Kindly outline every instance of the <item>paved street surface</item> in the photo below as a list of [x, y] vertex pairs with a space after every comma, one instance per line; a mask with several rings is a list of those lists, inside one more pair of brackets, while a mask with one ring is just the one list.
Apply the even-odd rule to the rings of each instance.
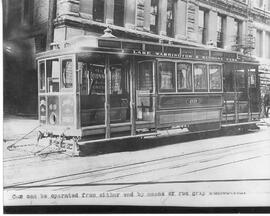
[[[72, 204], [82, 202], [90, 204], [100, 204], [100, 199], [93, 199], [93, 196], [110, 197], [129, 193], [130, 197], [120, 201], [127, 204], [176, 205], [184, 206], [193, 205], [200, 206], [223, 205], [255, 205], [270, 206], [270, 128], [266, 123], [262, 122], [260, 130], [242, 134], [236, 134], [224, 136], [208, 137], [196, 140], [192, 139], [178, 143], [149, 148], [134, 148], [130, 151], [126, 148], [121, 152], [98, 153], [92, 156], [78, 157], [73, 157], [63, 154], [50, 154], [46, 157], [36, 156], [28, 152], [16, 150], [10, 152], [4, 148], [4, 189], [10, 195], [5, 204], [13, 204], [22, 200], [12, 197], [21, 193], [42, 193], [57, 194], [80, 193], [78, 196], [85, 199], [50, 199], [43, 201], [52, 204], [64, 202], [66, 205], [69, 200]], [[106, 199], [105, 204], [120, 204], [118, 199]], [[33, 203], [42, 201], [33, 199], [24, 201]], [[33, 139], [27, 139], [23, 142], [29, 143]], [[174, 192], [169, 195], [163, 193]], [[6, 142], [5, 147], [11, 143]], [[140, 199], [140, 195], [145, 198]], [[108, 193], [99, 195], [104, 192]]]

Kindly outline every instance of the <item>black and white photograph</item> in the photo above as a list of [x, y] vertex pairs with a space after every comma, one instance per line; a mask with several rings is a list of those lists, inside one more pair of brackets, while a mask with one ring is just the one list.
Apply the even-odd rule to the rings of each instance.
[[31, 207], [39, 207], [31, 213], [76, 213], [79, 208], [105, 213], [172, 212], [193, 210], [197, 208], [197, 214], [206, 209], [227, 208], [235, 212], [269, 212], [270, 200], [270, 0], [2, 0], [3, 94], [3, 199], [4, 213], [29, 213]]

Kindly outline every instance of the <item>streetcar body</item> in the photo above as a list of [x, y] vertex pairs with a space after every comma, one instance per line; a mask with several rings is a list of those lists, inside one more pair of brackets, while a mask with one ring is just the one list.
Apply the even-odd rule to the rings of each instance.
[[37, 56], [39, 87], [39, 119], [42, 129], [52, 134], [91, 140], [108, 139], [124, 136], [135, 136], [147, 132], [151, 133], [162, 129], [179, 128], [185, 129], [190, 132], [196, 132], [216, 130], [229, 125], [253, 125], [259, 120], [260, 106], [260, 98], [258, 70], [258, 64], [254, 59], [235, 52], [226, 52], [213, 48], [191, 47], [109, 38], [100, 38], [84, 36], [59, 48], [42, 53]]

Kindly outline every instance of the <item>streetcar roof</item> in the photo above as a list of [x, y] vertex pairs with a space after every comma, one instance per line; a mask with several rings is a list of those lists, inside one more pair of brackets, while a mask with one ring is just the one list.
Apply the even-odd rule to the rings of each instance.
[[39, 53], [36, 56], [37, 60], [50, 57], [54, 57], [62, 55], [83, 53], [88, 52], [99, 52], [115, 54], [137, 55], [144, 56], [181, 58], [186, 60], [190, 59], [203, 60], [209, 61], [214, 60], [233, 62], [238, 63], [236, 62], [258, 63], [255, 58], [248, 56], [241, 54], [243, 53], [232, 51], [228, 51], [215, 47], [183, 45], [176, 45], [159, 43], [143, 41], [124, 39], [116, 38], [109, 38], [90, 36], [78, 36], [69, 40], [59, 43], [54, 43], [50, 44], [54, 47], [54, 49]]

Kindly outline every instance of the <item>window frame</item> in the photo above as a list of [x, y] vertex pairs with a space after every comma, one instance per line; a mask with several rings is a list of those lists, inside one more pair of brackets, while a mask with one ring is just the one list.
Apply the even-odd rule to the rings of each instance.
[[[236, 86], [236, 90], [238, 91], [245, 90], [248, 83], [248, 77], [246, 73], [245, 68], [240, 68], [242, 69], [238, 69], [234, 70], [234, 77], [235, 81], [234, 81]], [[240, 75], [243, 76], [243, 80], [241, 77], [239, 80]], [[243, 86], [241, 85], [239, 84], [243, 84]], [[238, 82], [240, 81], [243, 83]]]
[[[194, 91], [193, 91], [194, 93], [199, 92], [205, 93], [209, 92], [209, 63], [196, 62], [197, 63], [193, 63], [193, 79]], [[206, 79], [207, 85], [206, 89], [196, 89], [195, 80], [195, 66], [198, 65], [205, 65], [206, 67], [206, 77], [207, 75]]]
[[[114, 1], [113, 17], [113, 25], [123, 27], [125, 26], [125, 10], [126, 4], [125, 0], [116, 0], [119, 1], [119, 3], [124, 3], [122, 4], [116, 4], [116, 3], [116, 1]], [[119, 13], [122, 15], [123, 19], [115, 19], [116, 15], [118, 18], [119, 14], [117, 16], [116, 13], [117, 15], [116, 11], [117, 13], [116, 9], [116, 5], [117, 5], [118, 8], [118, 9], [122, 9], [122, 13]], [[120, 21], [118, 20], [122, 21], [118, 23], [117, 24], [115, 20]]]
[[[174, 27], [175, 23], [175, 1], [173, 0], [168, 0], [167, 8], [166, 13], [166, 33], [168, 37], [174, 37], [175, 33], [175, 25]], [[168, 13], [170, 10], [172, 14], [172, 18], [170, 19], [168, 19]], [[171, 8], [169, 8], [169, 3], [171, 4]], [[170, 33], [168, 33], [168, 30], [170, 30]], [[171, 25], [170, 29], [169, 26], [169, 25]]]
[[[181, 61], [177, 61], [176, 64], [176, 85], [177, 93], [192, 93], [194, 92], [193, 73], [193, 63], [191, 62]], [[190, 65], [191, 71], [191, 88], [190, 90], [186, 89], [188, 90], [184, 90], [178, 89], [178, 64], [186, 64]]]
[[[209, 80], [209, 85], [208, 83], [209, 88], [209, 92], [222, 92], [223, 90], [223, 68], [221, 64], [209, 63], [208, 67], [209, 75], [208, 74]], [[220, 68], [220, 79], [221, 77], [220, 81], [221, 87], [220, 89], [212, 89], [211, 86], [211, 76], [210, 72], [211, 66], [219, 66]]]
[[[127, 85], [127, 74], [125, 73], [123, 65], [119, 64], [112, 64], [109, 66], [110, 76], [110, 89], [109, 94], [112, 95], [120, 95], [123, 94], [123, 92], [127, 91], [128, 86]], [[112, 77], [113, 72], [116, 72], [112, 70], [112, 68], [116, 69], [120, 69], [120, 83], [118, 83], [119, 86], [122, 93], [120, 94], [117, 91], [117, 94], [114, 93], [113, 90], [113, 75]], [[123, 83], [124, 81], [124, 85]]]
[[[149, 28], [151, 33], [156, 34], [158, 33], [158, 28], [159, 12], [159, 0], [150, 0], [150, 24]], [[155, 18], [155, 25], [153, 28], [153, 25], [151, 25], [151, 16], [154, 16]], [[156, 13], [152, 12], [152, 8], [153, 8], [155, 7], [157, 8]], [[152, 4], [152, 2], [154, 2], [157, 4]], [[154, 30], [151, 29], [155, 28], [154, 29]]]
[[[176, 61], [170, 60], [162, 60], [162, 59], [157, 61], [157, 71], [158, 81], [157, 79], [158, 83], [158, 92], [161, 93], [177, 93], [177, 88], [176, 71]], [[165, 63], [163, 62], [169, 63], [173, 63], [174, 65], [174, 73], [172, 73], [174, 77], [173, 78], [172, 82], [174, 86], [173, 86], [174, 88], [170, 90], [168, 89], [162, 90], [161, 87], [161, 79], [160, 75], [159, 63], [163, 63], [161, 62]]]
[[[226, 18], [226, 15], [218, 13], [217, 18], [217, 24], [216, 22], [217, 28], [217, 47], [222, 48], [224, 47], [224, 30], [225, 32], [224, 26], [224, 22]], [[220, 27], [219, 24], [219, 20], [220, 22]]]
[[[201, 61], [197, 61], [177, 60], [170, 60], [161, 58], [157, 58], [155, 62], [156, 66], [155, 66], [154, 70], [156, 70], [156, 80], [154, 79], [154, 84], [156, 81], [156, 87], [158, 95], [159, 94], [177, 94], [184, 95], [191, 94], [210, 93], [215, 94], [215, 93], [219, 94], [223, 92], [223, 67], [224, 67], [223, 63], [213, 62], [207, 62], [205, 63]], [[158, 65], [159, 62], [171, 62], [175, 63], [175, 83], [176, 91], [160, 91], [160, 79]], [[191, 91], [179, 91], [178, 88], [178, 83], [177, 64], [179, 63], [186, 64], [190, 64], [191, 66], [191, 81], [192, 87]], [[206, 65], [207, 83], [207, 89], [202, 90], [204, 91], [199, 91], [195, 89], [195, 80], [194, 65], [196, 65], [197, 64], [201, 64]], [[221, 86], [222, 86], [221, 90], [216, 90], [216, 89], [212, 91], [210, 89], [210, 65], [216, 65], [221, 67], [221, 78], [222, 78], [221, 82]]]
[[[46, 64], [45, 68], [46, 66], [46, 89], [46, 93], [51, 94], [56, 94], [61, 92], [61, 86], [60, 88], [61, 80], [61, 59], [58, 55], [57, 57], [53, 57], [51, 58], [45, 59]], [[58, 91], [49, 91], [48, 83], [48, 79], [49, 77], [47, 75], [48, 75], [48, 71], [47, 62], [50, 61], [56, 60], [57, 59], [59, 63], [59, 78], [58, 87]], [[51, 77], [52, 79], [52, 75], [51, 73]]]
[[[258, 79], [256, 75], [257, 75], [256, 68], [249, 67], [251, 68], [247, 68], [248, 78], [248, 88], [257, 88], [257, 79]], [[251, 83], [252, 77], [254, 77], [254, 83]]]
[[[144, 60], [146, 61], [141, 61], [137, 62], [137, 69], [139, 72], [140, 65], [146, 63], [147, 63], [151, 64], [152, 70], [152, 92], [151, 90], [149, 94], [153, 94], [155, 91], [155, 76], [154, 71], [155, 73], [155, 67], [154, 69], [155, 65], [154, 66], [155, 61], [153, 60]], [[137, 82], [136, 83], [136, 90], [141, 91], [145, 91], [141, 89], [139, 88], [140, 86], [140, 82], [139, 84], [140, 78], [139, 79], [140, 75], [140, 71], [136, 77]]]
[[93, 0], [93, 10], [92, 8], [93, 19], [95, 22], [99, 22], [104, 23], [105, 21], [105, 0], [102, 0], [103, 2], [103, 16], [101, 21], [94, 19], [96, 18], [95, 15], [96, 15], [95, 8], [98, 8], [94, 6], [96, 6], [95, 3], [99, 4], [101, 0], [97, 0]]
[[[38, 92], [41, 93], [46, 93], [47, 91], [47, 80], [46, 76], [47, 78], [46, 73], [46, 60], [40, 60], [42, 61], [38, 61]], [[44, 64], [44, 85], [45, 85], [43, 90], [42, 88], [41, 90], [41, 64]]]
[[[60, 58], [60, 88], [59, 92], [72, 92], [74, 90], [76, 83], [76, 78], [74, 81], [74, 74], [75, 72], [74, 67], [76, 67], [76, 62], [74, 60], [73, 56], [67, 56]], [[63, 61], [65, 61], [66, 60], [71, 60], [72, 64], [72, 86], [71, 88], [67, 88], [63, 87], [63, 70], [62, 72], [63, 68], [63, 64], [62, 66]]]
[[[51, 57], [44, 58], [37, 60], [37, 62], [38, 68], [37, 66], [38, 72], [38, 93], [44, 95], [58, 95], [62, 93], [75, 93], [78, 85], [77, 82], [78, 82], [77, 73], [76, 55], [71, 54], [69, 55], [59, 55]], [[47, 77], [48, 73], [48, 69], [47, 64], [48, 61], [52, 61], [54, 60], [58, 60], [59, 64], [59, 72], [60, 70], [59, 79], [59, 91], [54, 91], [50, 92], [48, 86], [48, 80], [46, 80], [50, 77]], [[73, 71], [72, 75], [73, 83], [72, 88], [62, 88], [62, 60], [67, 60], [65, 59], [73, 60], [71, 61], [75, 64], [72, 65]], [[40, 69], [40, 65], [43, 61], [45, 64], [45, 91], [40, 91]]]

